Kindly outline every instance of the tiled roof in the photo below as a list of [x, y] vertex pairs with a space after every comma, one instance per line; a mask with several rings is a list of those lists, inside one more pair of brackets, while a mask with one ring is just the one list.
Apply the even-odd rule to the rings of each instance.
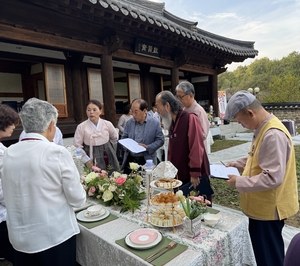
[[278, 110], [285, 109], [300, 109], [300, 102], [287, 102], [283, 103], [281, 102], [279, 103], [262, 103], [263, 107], [266, 109], [273, 109], [271, 110], [278, 109]]
[[208, 32], [197, 27], [198, 23], [185, 20], [176, 16], [165, 10], [165, 3], [157, 3], [145, 0], [88, 0], [92, 3], [95, 4], [99, 3], [103, 8], [110, 8], [116, 12], [120, 12], [125, 16], [130, 16], [134, 19], [147, 23], [154, 24], [158, 27], [162, 28], [167, 31], [177, 34], [194, 41], [203, 43], [205, 45], [210, 46], [216, 49], [236, 56], [247, 57], [254, 57], [258, 55], [258, 51], [254, 49], [254, 42], [236, 40], [228, 38]]

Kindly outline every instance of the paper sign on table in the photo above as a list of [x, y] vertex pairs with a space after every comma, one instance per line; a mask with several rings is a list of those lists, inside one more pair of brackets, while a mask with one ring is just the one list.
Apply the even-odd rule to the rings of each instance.
[[223, 165], [215, 164], [211, 164], [210, 167], [211, 178], [216, 178], [228, 180], [228, 175], [235, 175], [240, 176], [240, 174], [237, 168], [235, 167], [227, 167]]
[[119, 143], [131, 152], [135, 154], [138, 153], [146, 151], [146, 148], [145, 148], [137, 143], [136, 141], [130, 138], [126, 138], [124, 139], [118, 140]]

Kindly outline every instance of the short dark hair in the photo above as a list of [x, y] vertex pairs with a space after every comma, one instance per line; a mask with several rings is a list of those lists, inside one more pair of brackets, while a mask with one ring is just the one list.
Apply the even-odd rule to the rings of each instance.
[[146, 109], [147, 111], [148, 109], [148, 104], [145, 100], [140, 98], [137, 98], [133, 100], [132, 103], [133, 104], [135, 102], [139, 104], [140, 110], [142, 110], [142, 111]]
[[125, 106], [123, 112], [123, 114], [128, 114], [129, 113], [131, 108], [131, 104], [129, 104]]
[[19, 120], [19, 117], [16, 111], [7, 105], [5, 104], [0, 104], [0, 129], [1, 131], [5, 131], [7, 127], [8, 127], [14, 124], [17, 124]]
[[99, 110], [103, 109], [102, 108], [102, 106], [100, 102], [100, 101], [94, 99], [90, 99], [87, 103], [86, 105], [86, 109], [89, 104], [93, 104], [97, 106], [98, 106]]

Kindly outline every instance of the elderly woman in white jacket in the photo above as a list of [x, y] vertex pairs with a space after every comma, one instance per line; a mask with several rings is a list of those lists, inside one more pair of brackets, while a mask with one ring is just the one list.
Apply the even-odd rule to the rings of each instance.
[[80, 183], [80, 177], [71, 155], [65, 148], [52, 142], [55, 132], [58, 113], [55, 107], [47, 102], [32, 98], [27, 101], [19, 114], [26, 134], [22, 141], [10, 146], [4, 153], [2, 163], [0, 163], [0, 171], [7, 211], [7, 224], [10, 240], [15, 250], [15, 265], [69, 265], [76, 266], [76, 234], [80, 233], [74, 212], [72, 207], [80, 207], [86, 202], [86, 193]]

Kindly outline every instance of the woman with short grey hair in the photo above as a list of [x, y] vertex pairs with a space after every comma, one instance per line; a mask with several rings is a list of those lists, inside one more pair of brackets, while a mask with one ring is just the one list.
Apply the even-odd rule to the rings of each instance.
[[21, 112], [19, 114], [24, 129], [26, 133], [38, 133], [45, 132], [50, 123], [53, 122], [55, 127], [57, 121], [58, 113], [56, 108], [51, 104], [45, 101], [40, 100], [36, 98], [30, 98], [23, 107]]
[[22, 141], [10, 146], [6, 151], [0, 164], [0, 171], [7, 210], [7, 224], [10, 240], [15, 250], [15, 265], [28, 265], [32, 266], [41, 265], [72, 266], [76, 265], [76, 235], [80, 232], [73, 209], [73, 207], [80, 207], [86, 202], [86, 193], [80, 182], [80, 177], [71, 155], [66, 148], [52, 142], [56, 129], [56, 123], [58, 114], [56, 108], [48, 102], [33, 98], [25, 103], [19, 115], [26, 133]]

